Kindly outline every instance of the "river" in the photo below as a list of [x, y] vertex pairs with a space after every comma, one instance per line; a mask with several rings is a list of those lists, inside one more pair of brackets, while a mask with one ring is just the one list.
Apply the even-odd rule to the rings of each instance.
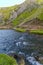
[[[26, 65], [41, 65], [40, 63], [39, 64], [35, 61], [35, 63], [34, 64], [32, 59], [34, 58], [30, 56], [37, 55], [38, 54], [38, 55], [42, 55], [43, 56], [43, 35], [37, 35], [37, 34], [36, 35], [35, 34], [30, 34], [30, 33], [21, 33], [21, 32], [18, 32], [13, 30], [0, 30], [0, 53], [5, 53], [5, 54], [8, 54], [8, 53], [13, 53], [13, 52], [18, 54], [23, 54], [27, 60], [28, 61], [30, 62], [30, 64], [27, 63]], [[31, 59], [31, 60], [30, 59]], [[36, 63], [36, 64], [35, 63]], [[42, 65], [43, 65], [43, 64]]]

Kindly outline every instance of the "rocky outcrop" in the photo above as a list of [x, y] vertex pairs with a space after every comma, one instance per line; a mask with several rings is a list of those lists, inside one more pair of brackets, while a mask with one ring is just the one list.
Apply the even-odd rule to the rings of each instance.
[[17, 16], [17, 12], [13, 10], [10, 14], [10, 18], [9, 19], [10, 21], [14, 20]]
[[0, 13], [0, 23], [3, 22], [3, 15], [4, 14]]
[[26, 0], [25, 2], [20, 5], [18, 10], [17, 11], [18, 16], [20, 14], [27, 9], [29, 9], [31, 12], [31, 8], [32, 9], [35, 7], [37, 7], [35, 3], [32, 3], [34, 2], [30, 0]]
[[24, 3], [20, 5], [20, 7], [17, 12], [18, 15], [24, 11], [27, 7], [27, 4]]

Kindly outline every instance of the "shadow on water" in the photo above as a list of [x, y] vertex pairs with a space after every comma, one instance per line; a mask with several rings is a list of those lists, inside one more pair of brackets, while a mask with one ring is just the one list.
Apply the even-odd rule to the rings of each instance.
[[[25, 59], [26, 63], [24, 64], [29, 65], [33, 64], [31, 63], [33, 62], [30, 62], [32, 59], [32, 57], [34, 56], [38, 56], [36, 55], [41, 56], [43, 56], [43, 35], [38, 35], [36, 34], [37, 35], [33, 34], [28, 33], [30, 34], [26, 33], [23, 33], [17, 32], [13, 30], [0, 30], [0, 53], [3, 53], [10, 54], [14, 53], [12, 56], [15, 54], [19, 55], [19, 56], [23, 55], [21, 56], [25, 58]], [[26, 59], [28, 59], [30, 58], [27, 57], [29, 57], [32, 56], [30, 59], [31, 59], [31, 60], [29, 60], [29, 61], [28, 63], [28, 60], [27, 61]], [[34, 64], [32, 65], [36, 65], [38, 64]], [[40, 64], [39, 63], [39, 65], [40, 65]]]

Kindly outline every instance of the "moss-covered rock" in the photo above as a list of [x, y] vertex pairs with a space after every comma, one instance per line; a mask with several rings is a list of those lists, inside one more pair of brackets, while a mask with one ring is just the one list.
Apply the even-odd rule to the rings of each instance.
[[15, 59], [5, 54], [0, 54], [0, 65], [18, 65]]

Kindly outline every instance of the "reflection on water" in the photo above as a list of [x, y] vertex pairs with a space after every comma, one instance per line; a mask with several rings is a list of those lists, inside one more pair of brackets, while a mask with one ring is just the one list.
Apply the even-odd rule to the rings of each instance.
[[[14, 52], [18, 54], [23, 54], [24, 56], [28, 55], [26, 56], [31, 56], [33, 52], [35, 54], [33, 55], [39, 54], [43, 56], [43, 35], [37, 35], [25, 33], [22, 33], [11, 30], [0, 30], [0, 53], [8, 53], [12, 52], [10, 53]], [[34, 64], [33, 63], [33, 65], [34, 65]], [[36, 65], [37, 65], [37, 64], [36, 63]]]

